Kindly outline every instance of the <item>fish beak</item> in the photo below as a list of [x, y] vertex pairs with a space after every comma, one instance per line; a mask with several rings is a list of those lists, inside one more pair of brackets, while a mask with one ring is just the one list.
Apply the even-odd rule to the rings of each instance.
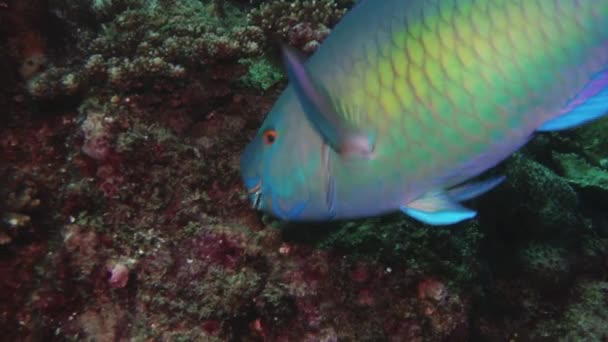
[[261, 181], [259, 181], [256, 185], [248, 189], [248, 191], [249, 199], [251, 203], [253, 208], [257, 210], [261, 210], [262, 202], [262, 200]]
[[249, 194], [250, 200], [252, 204], [252, 207], [256, 210], [261, 210], [262, 202], [262, 192], [259, 190]]

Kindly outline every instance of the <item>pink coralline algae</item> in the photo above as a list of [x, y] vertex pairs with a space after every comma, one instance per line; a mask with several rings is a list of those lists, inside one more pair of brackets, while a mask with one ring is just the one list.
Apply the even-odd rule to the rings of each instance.
[[110, 131], [112, 117], [106, 116], [103, 112], [93, 111], [88, 113], [81, 127], [84, 136], [84, 140], [82, 150], [85, 154], [94, 159], [99, 160], [105, 160], [111, 152], [112, 148], [111, 143], [112, 139]]
[[437, 302], [441, 301], [447, 294], [447, 291], [444, 284], [434, 279], [430, 278], [422, 279], [418, 284], [418, 298], [423, 299], [428, 299]]
[[110, 287], [115, 288], [122, 288], [126, 286], [128, 282], [129, 278], [129, 271], [126, 265], [120, 263], [113, 266], [109, 267], [110, 278], [108, 280]]
[[312, 23], [299, 23], [288, 29], [288, 41], [290, 45], [300, 47], [303, 52], [312, 53], [319, 47], [321, 42], [329, 35], [330, 31], [327, 27], [321, 27], [317, 29], [314, 29]]

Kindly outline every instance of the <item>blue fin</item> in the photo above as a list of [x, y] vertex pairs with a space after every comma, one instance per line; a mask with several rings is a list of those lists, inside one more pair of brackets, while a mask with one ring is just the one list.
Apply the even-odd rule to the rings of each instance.
[[298, 99], [302, 106], [304, 112], [308, 119], [313, 125], [329, 146], [337, 152], [343, 155], [357, 155], [368, 156], [373, 152], [374, 144], [373, 139], [367, 134], [348, 123], [344, 118], [335, 111], [333, 104], [328, 94], [319, 83], [315, 81], [306, 68], [303, 61], [296, 52], [285, 46], [283, 48], [283, 55], [289, 80], [294, 89]]
[[608, 114], [608, 70], [605, 70], [595, 75], [585, 86], [580, 93], [576, 95], [573, 99], [569, 101], [559, 116], [543, 124], [537, 131], [557, 131], [576, 127], [601, 117]]
[[458, 223], [465, 220], [470, 219], [476, 216], [476, 212], [462, 206], [457, 202], [451, 199], [445, 191], [435, 191], [426, 194], [420, 198], [403, 206], [400, 207], [401, 211], [410, 216], [424, 223], [431, 225], [446, 225]]
[[476, 216], [476, 212], [460, 205], [458, 202], [465, 201], [481, 195], [495, 187], [505, 180], [505, 176], [498, 176], [480, 182], [468, 183], [455, 187], [447, 191], [433, 191], [426, 194], [420, 198], [401, 207], [400, 208], [404, 213], [418, 220], [431, 225], [443, 225], [454, 224]]
[[499, 176], [478, 182], [472, 183], [467, 183], [450, 189], [447, 192], [448, 197], [455, 201], [460, 202], [468, 200], [474, 198], [483, 194], [488, 191], [497, 186], [505, 180], [505, 176]]

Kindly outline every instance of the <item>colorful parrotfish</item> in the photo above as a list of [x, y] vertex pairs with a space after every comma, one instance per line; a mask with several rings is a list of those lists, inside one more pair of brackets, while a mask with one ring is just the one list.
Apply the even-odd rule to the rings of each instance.
[[288, 221], [319, 221], [368, 217], [399, 210], [416, 219], [431, 225], [453, 224], [475, 216], [476, 212], [458, 203], [478, 196], [499, 184], [503, 177], [470, 183], [464, 183], [499, 163], [528, 142], [535, 132], [556, 131], [577, 126], [600, 117], [608, 112], [608, 0], [363, 0], [348, 12], [315, 54], [306, 63], [288, 48], [283, 51], [290, 84], [279, 98], [241, 158], [241, 172], [254, 208]]

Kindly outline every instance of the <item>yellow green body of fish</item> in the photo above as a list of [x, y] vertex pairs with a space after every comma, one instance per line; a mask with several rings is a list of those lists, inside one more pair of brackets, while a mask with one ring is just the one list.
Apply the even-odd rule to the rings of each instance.
[[[608, 112], [608, 0], [590, 1], [561, 0], [480, 0], [378, 1], [364, 0], [347, 13], [318, 51], [305, 64], [287, 50], [286, 63], [291, 81], [242, 157], [241, 167], [245, 183], [257, 208], [286, 220], [319, 220], [367, 217], [398, 210], [429, 224], [449, 224], [473, 217], [475, 212], [458, 204], [488, 190], [500, 182], [501, 178], [458, 186], [499, 163], [527, 142], [536, 131], [562, 130], [588, 122]], [[265, 140], [270, 130], [275, 135], [271, 143]]]

